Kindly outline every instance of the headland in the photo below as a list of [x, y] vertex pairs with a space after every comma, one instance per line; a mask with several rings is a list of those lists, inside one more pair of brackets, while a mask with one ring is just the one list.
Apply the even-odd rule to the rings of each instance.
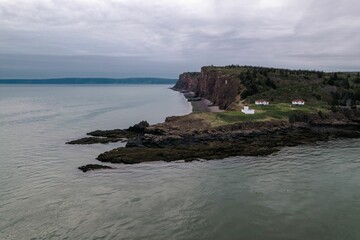
[[[230, 65], [225, 67], [203, 67], [199, 73], [182, 73], [172, 90], [181, 91], [192, 104], [194, 112], [186, 116], [168, 117], [164, 123], [151, 125], [144, 121], [127, 129], [119, 129], [103, 131], [99, 130], [89, 133], [90, 137], [68, 142], [70, 144], [84, 144], [126, 141], [126, 145], [101, 154], [96, 158], [102, 162], [131, 164], [154, 161], [184, 161], [220, 159], [232, 156], [255, 156], [272, 154], [278, 151], [283, 147], [304, 144], [315, 144], [320, 141], [325, 141], [341, 138], [360, 138], [360, 111], [356, 108], [360, 98], [360, 82], [359, 73], [327, 73], [315, 71], [292, 70]], [[244, 114], [241, 110], [245, 105], [255, 110], [253, 114]], [[258, 105], [254, 102], [260, 99], [266, 99], [270, 105]], [[294, 104], [295, 99], [301, 99], [305, 105]]]

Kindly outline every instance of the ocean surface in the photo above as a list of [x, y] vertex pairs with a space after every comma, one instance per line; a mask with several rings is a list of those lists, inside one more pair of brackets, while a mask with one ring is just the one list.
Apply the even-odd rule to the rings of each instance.
[[133, 165], [113, 165], [116, 169], [82, 173], [77, 167], [96, 162], [95, 156], [122, 144], [78, 146], [64, 145], [66, 141], [84, 137], [86, 132], [98, 129], [126, 128], [142, 120], [147, 120], [151, 123], [163, 122], [166, 116], [187, 114], [192, 109], [180, 93], [169, 90], [167, 85], [41, 85], [1, 85], [0, 90], [0, 240], [45, 239], [151, 239], [157, 240], [182, 239], [300, 239], [360, 239], [360, 139], [340, 140], [308, 146], [291, 147], [266, 157], [234, 157], [222, 160], [185, 163], [168, 163], [158, 162]]

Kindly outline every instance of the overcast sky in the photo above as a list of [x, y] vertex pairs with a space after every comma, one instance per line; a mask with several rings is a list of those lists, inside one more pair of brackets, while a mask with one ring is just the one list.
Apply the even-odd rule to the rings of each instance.
[[202, 65], [223, 65], [232, 64], [265, 66], [298, 69], [315, 69], [329, 71], [348, 70], [360, 70], [360, 0], [354, 0], [189, 0], [64, 0], [0, 0], [0, 78], [95, 77], [122, 77], [147, 76], [176, 78], [183, 71], [198, 71]]

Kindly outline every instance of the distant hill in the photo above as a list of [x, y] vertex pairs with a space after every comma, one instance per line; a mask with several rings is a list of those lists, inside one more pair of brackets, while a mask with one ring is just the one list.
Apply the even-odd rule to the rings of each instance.
[[0, 84], [176, 84], [177, 79], [153, 78], [121, 78], [117, 79], [113, 78], [54, 78], [52, 79], [0, 79]]

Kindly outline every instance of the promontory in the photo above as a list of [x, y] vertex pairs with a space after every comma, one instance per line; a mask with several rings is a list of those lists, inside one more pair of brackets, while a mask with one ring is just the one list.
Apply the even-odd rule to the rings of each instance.
[[[181, 160], [185, 161], [219, 159], [231, 156], [255, 156], [272, 154], [286, 146], [295, 146], [301, 144], [315, 144], [320, 141], [325, 141], [340, 138], [355, 138], [360, 137], [360, 112], [357, 108], [360, 101], [360, 77], [358, 72], [338, 72], [328, 73], [320, 71], [294, 70], [246, 66], [231, 65], [223, 67], [208, 66], [202, 68], [200, 72], [189, 72], [181, 74], [173, 90], [180, 91], [195, 105], [200, 103], [207, 105], [202, 109], [195, 109], [190, 115], [175, 117], [168, 117], [164, 123], [154, 125], [150, 125], [145, 121], [128, 128], [103, 131], [99, 130], [89, 133], [90, 137], [68, 142], [70, 144], [84, 144], [126, 141], [126, 146], [117, 148], [99, 155], [97, 159], [102, 162], [130, 164], [153, 161], [172, 161]], [[218, 111], [212, 111], [213, 107], [217, 107]]]

